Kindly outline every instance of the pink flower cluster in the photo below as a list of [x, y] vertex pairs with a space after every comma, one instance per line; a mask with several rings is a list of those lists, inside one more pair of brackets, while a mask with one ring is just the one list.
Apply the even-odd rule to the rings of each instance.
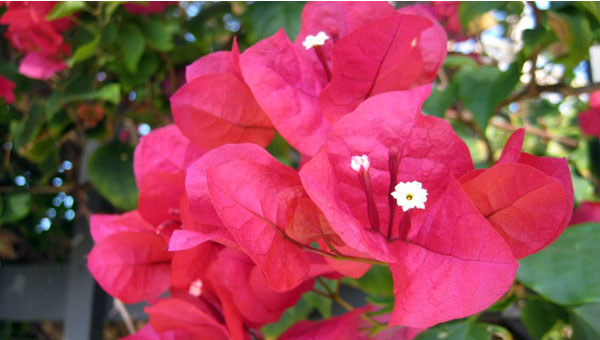
[[[71, 53], [71, 47], [62, 35], [71, 25], [70, 18], [64, 18], [50, 21], [45, 19], [58, 2], [50, 1], [8, 1], [2, 2], [7, 6], [7, 10], [0, 18], [0, 25], [8, 25], [5, 35], [15, 49], [25, 54], [19, 66], [19, 73], [34, 79], [47, 80], [56, 73], [69, 68], [65, 60]], [[133, 2], [123, 4], [125, 10], [132, 14], [153, 14], [162, 12], [168, 6], [175, 6], [177, 2], [158, 1], [149, 3], [137, 3]]]
[[25, 54], [25, 58], [21, 62], [19, 69], [20, 73], [30, 78], [46, 80], [56, 73], [67, 68], [64, 58], [71, 54], [71, 48], [61, 35], [70, 26], [70, 22], [67, 18], [51, 21], [45, 19], [57, 2], [41, 2], [6, 2], [7, 9], [0, 19], [0, 24], [9, 26], [5, 34], [15, 49]]
[[[565, 159], [537, 157], [521, 152], [524, 133], [521, 129], [510, 138], [499, 161], [492, 168], [475, 170], [467, 147], [445, 120], [421, 114], [421, 108], [446, 54], [446, 33], [420, 6], [396, 10], [386, 2], [308, 2], [302, 14], [302, 30], [294, 43], [281, 31], [240, 53], [235, 43], [231, 52], [215, 52], [187, 66], [187, 83], [170, 98], [176, 125], [158, 129], [142, 139], [135, 152], [134, 169], [139, 192], [138, 210], [120, 215], [94, 215], [90, 225], [96, 245], [89, 256], [88, 268], [100, 285], [110, 294], [128, 303], [147, 301], [150, 324], [129, 339], [255, 339], [261, 326], [275, 321], [307, 291], [311, 289], [316, 278], [360, 277], [373, 265], [388, 265], [394, 277], [395, 309], [383, 321], [419, 329], [480, 312], [504, 295], [514, 280], [518, 260], [545, 247], [559, 236], [572, 216], [573, 194], [569, 170]], [[278, 339], [370, 339], [360, 316], [368, 307], [320, 322], [300, 321]], [[302, 155], [302, 166], [298, 170], [284, 165], [264, 150], [277, 132]], [[408, 337], [410, 329], [393, 327], [374, 338], [380, 339]]]

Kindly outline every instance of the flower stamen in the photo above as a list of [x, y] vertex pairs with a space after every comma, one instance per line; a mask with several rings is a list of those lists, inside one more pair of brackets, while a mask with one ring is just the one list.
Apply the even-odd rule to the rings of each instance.
[[311, 48], [316, 46], [320, 46], [324, 45], [326, 40], [330, 39], [330, 38], [324, 31], [320, 31], [315, 35], [307, 35], [304, 40], [302, 44], [307, 50]]
[[352, 169], [358, 173], [359, 180], [367, 201], [367, 211], [370, 223], [371, 223], [371, 228], [381, 232], [380, 228], [380, 224], [379, 217], [374, 198], [371, 183], [370, 177], [368, 172], [370, 168], [370, 163], [369, 159], [367, 155], [363, 155], [361, 156], [353, 156], [350, 165]]
[[198, 279], [194, 281], [190, 284], [188, 291], [188, 292], [191, 296], [198, 297], [202, 294], [202, 290], [203, 284], [202, 280]]
[[361, 156], [353, 156], [351, 159], [351, 168], [355, 171], [359, 173], [360, 173], [361, 169], [364, 169], [364, 171], [368, 171], [370, 167], [370, 163], [369, 159], [367, 155], [363, 155]]
[[[398, 155], [398, 150], [395, 146], [391, 146], [388, 151], [388, 169], [390, 177], [388, 191], [390, 194], [394, 191], [394, 187], [396, 182], [399, 164]], [[388, 196], [389, 218], [387, 234], [387, 239], [391, 240], [392, 236], [394, 219], [396, 211], [397, 206], [395, 201], [392, 196]]]
[[317, 57], [323, 68], [328, 80], [331, 80], [331, 72], [324, 54], [321, 48], [325, 43], [326, 40], [331, 39], [325, 32], [321, 31], [315, 36], [311, 35], [307, 35], [305, 39], [302, 44], [307, 50], [314, 47], [314, 50]]

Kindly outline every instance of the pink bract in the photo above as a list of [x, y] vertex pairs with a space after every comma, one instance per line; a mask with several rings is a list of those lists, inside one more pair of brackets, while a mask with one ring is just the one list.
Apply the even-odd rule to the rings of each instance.
[[585, 111], [580, 113], [578, 119], [580, 128], [584, 134], [592, 136], [600, 137], [600, 91], [595, 91], [589, 94], [589, 109]]
[[313, 281], [306, 281], [295, 289], [279, 293], [270, 289], [261, 270], [257, 267], [247, 255], [240, 251], [232, 248], [226, 248], [219, 252], [218, 257], [214, 263], [210, 266], [209, 275], [212, 285], [219, 286], [222, 290], [221, 295], [228, 294], [234, 306], [239, 312], [249, 326], [257, 328], [271, 322], [276, 322], [287, 308], [293, 306], [300, 298], [303, 293], [311, 289], [313, 285]]
[[31, 52], [26, 55], [19, 65], [19, 73], [20, 73], [30, 78], [44, 80], [48, 80], [53, 75], [58, 72], [67, 69], [68, 65], [62, 60], [57, 60], [42, 54], [35, 52]]
[[317, 99], [322, 87], [310, 63], [303, 55], [300, 48], [292, 44], [282, 29], [274, 35], [257, 43], [245, 51], [240, 57], [240, 65], [244, 80], [248, 85], [260, 106], [269, 117], [275, 127], [289, 143], [301, 152], [312, 156], [321, 146], [329, 129], [329, 125], [324, 119], [318, 107]]
[[150, 324], [147, 324], [134, 334], [121, 339], [122, 340], [193, 340], [193, 337], [188, 333], [180, 331], [170, 331], [159, 333], [154, 330]]
[[156, 226], [169, 221], [179, 220], [178, 213], [180, 202], [184, 191], [185, 169], [203, 154], [206, 150], [189, 142], [187, 138], [183, 136], [176, 126], [172, 126], [157, 129], [142, 138], [134, 153], [134, 171], [139, 192], [138, 205], [138, 210], [144, 219]]
[[426, 29], [431, 26], [431, 22], [423, 17], [408, 15], [393, 15], [368, 24], [353, 32], [341, 39], [334, 45], [332, 60], [332, 78], [319, 97], [319, 105], [325, 115], [330, 122], [335, 122], [343, 115], [353, 110], [365, 99], [380, 93], [397, 90], [403, 90], [432, 81], [437, 72], [432, 75], [428, 71], [425, 79], [420, 79], [423, 68], [423, 60], [419, 46], [419, 35]]
[[[230, 340], [229, 332], [225, 326], [217, 321], [215, 317], [207, 307], [203, 308], [186, 301], [174, 298], [168, 298], [160, 301], [156, 304], [145, 309], [149, 316], [152, 327], [155, 331], [160, 333], [170, 331], [178, 332], [190, 339], [201, 340]], [[178, 334], [177, 339], [180, 339]]]
[[121, 232], [143, 232], [152, 234], [156, 234], [156, 228], [142, 218], [137, 211], [131, 211], [121, 215], [113, 214], [95, 214], [90, 217], [90, 230], [93, 240], [97, 242], [113, 234]]
[[0, 75], [0, 98], [3, 98], [6, 103], [11, 104], [15, 101], [14, 88], [15, 90], [16, 85], [14, 82]]
[[280, 292], [290, 290], [301, 284], [308, 277], [310, 266], [310, 255], [301, 249], [299, 245], [318, 239], [321, 233], [317, 209], [306, 194], [295, 171], [281, 164], [275, 165], [266, 165], [251, 161], [235, 161], [207, 170], [207, 183], [211, 199], [219, 216], [239, 245], [261, 269], [272, 289]]
[[269, 144], [274, 135], [274, 131], [269, 118], [265, 115], [242, 78], [239, 68], [239, 51], [235, 42], [232, 52], [217, 52], [206, 56], [199, 59], [187, 68], [186, 73], [187, 83], [176, 92], [171, 98], [171, 106], [175, 122], [184, 134], [195, 143], [206, 148], [210, 148], [229, 143], [243, 143], [250, 142], [265, 146]]
[[297, 323], [280, 336], [277, 340], [362, 340], [360, 339], [368, 340], [368, 338], [363, 338], [359, 333], [358, 325], [360, 318], [360, 314], [366, 310], [362, 309], [357, 309], [341, 316], [332, 318], [317, 322], [311, 321], [301, 321]]
[[565, 229], [570, 219], [574, 202], [574, 196], [570, 173], [566, 160], [549, 157], [537, 157], [521, 152], [525, 130], [519, 128], [509, 139], [498, 162], [492, 168], [485, 170], [478, 170], [460, 179], [465, 190], [474, 204], [507, 241], [518, 259], [538, 251], [554, 241]]
[[578, 119], [580, 128], [584, 134], [592, 136], [599, 137], [600, 139], [600, 110], [592, 108], [580, 113]]
[[600, 223], [600, 202], [593, 202], [585, 201], [580, 204], [573, 214], [572, 218], [569, 224], [574, 225], [582, 223], [594, 222], [595, 223]]
[[434, 15], [441, 21], [448, 32], [458, 36], [462, 38], [462, 28], [460, 23], [458, 11], [460, 2], [458, 1], [433, 1], [432, 6]]
[[[230, 144], [219, 147], [208, 152], [189, 166], [185, 182], [187, 207], [182, 209], [183, 229], [187, 231], [201, 232], [202, 236], [197, 233], [195, 237], [199, 242], [203, 236], [207, 240], [218, 238], [217, 242], [225, 242], [229, 241], [235, 243], [231, 235], [219, 217], [211, 199], [207, 185], [206, 178], [206, 171], [212, 168], [234, 161], [250, 160], [261, 164], [276, 167], [284, 167], [264, 149], [254, 144], [245, 143], [241, 144]], [[194, 234], [187, 232], [188, 237], [194, 236]], [[172, 242], [179, 242], [179, 236]]]
[[518, 264], [504, 240], [475, 208], [456, 180], [452, 178], [442, 196], [424, 210], [416, 212], [411, 220], [411, 228], [405, 243], [397, 244], [400, 262], [389, 264], [394, 278], [395, 307], [390, 323], [420, 328], [426, 328], [442, 322], [474, 314], [486, 308], [505, 294], [513, 282]]
[[88, 268], [96, 280], [109, 294], [118, 298], [127, 303], [134, 303], [157, 297], [169, 288], [169, 282], [171, 254], [167, 250], [167, 244], [163, 238], [154, 234], [133, 232], [120, 232], [109, 235], [97, 242], [88, 257]]

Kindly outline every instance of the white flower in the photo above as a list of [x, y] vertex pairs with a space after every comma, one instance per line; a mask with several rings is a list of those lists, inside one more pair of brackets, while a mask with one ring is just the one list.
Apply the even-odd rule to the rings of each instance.
[[319, 46], [324, 45], [326, 40], [330, 38], [325, 32], [321, 31], [315, 36], [311, 35], [307, 35], [305, 39], [302, 44], [307, 50], [315, 46]]
[[427, 190], [423, 188], [421, 183], [417, 181], [413, 181], [409, 182], [399, 182], [395, 187], [395, 191], [390, 194], [397, 200], [397, 205], [402, 207], [403, 213], [413, 208], [424, 209], [428, 194]]
[[367, 155], [357, 156], [359, 155], [355, 156], [352, 156], [351, 163], [351, 167], [354, 171], [359, 172], [360, 172], [361, 166], [365, 171], [369, 170], [370, 164], [368, 156]]
[[200, 279], [193, 281], [190, 285], [188, 292], [191, 296], [198, 297], [202, 294], [202, 291], [203, 283]]

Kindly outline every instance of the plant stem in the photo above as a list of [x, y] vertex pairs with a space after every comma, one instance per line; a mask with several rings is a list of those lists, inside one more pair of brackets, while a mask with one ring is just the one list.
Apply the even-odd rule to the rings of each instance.
[[[339, 294], [339, 280], [338, 283], [338, 287], [335, 292], [328, 286], [326, 282], [323, 278], [317, 277], [316, 280], [327, 292], [327, 293], [321, 291], [317, 289], [312, 289], [317, 294], [326, 297], [330, 299], [348, 311], [353, 311], [355, 308], [348, 302], [342, 298]], [[373, 325], [372, 332], [377, 332], [382, 329], [388, 326], [374, 319], [370, 316], [365, 314], [361, 314], [361, 317]]]
[[[345, 255], [340, 255], [332, 254], [317, 248], [313, 248], [313, 247], [300, 244], [302, 248], [308, 251], [324, 256], [332, 258], [338, 260], [345, 260], [349, 261], [366, 263], [371, 264], [382, 265], [386, 265], [386, 263], [372, 259], [357, 257]], [[293, 243], [298, 244], [295, 240]]]

